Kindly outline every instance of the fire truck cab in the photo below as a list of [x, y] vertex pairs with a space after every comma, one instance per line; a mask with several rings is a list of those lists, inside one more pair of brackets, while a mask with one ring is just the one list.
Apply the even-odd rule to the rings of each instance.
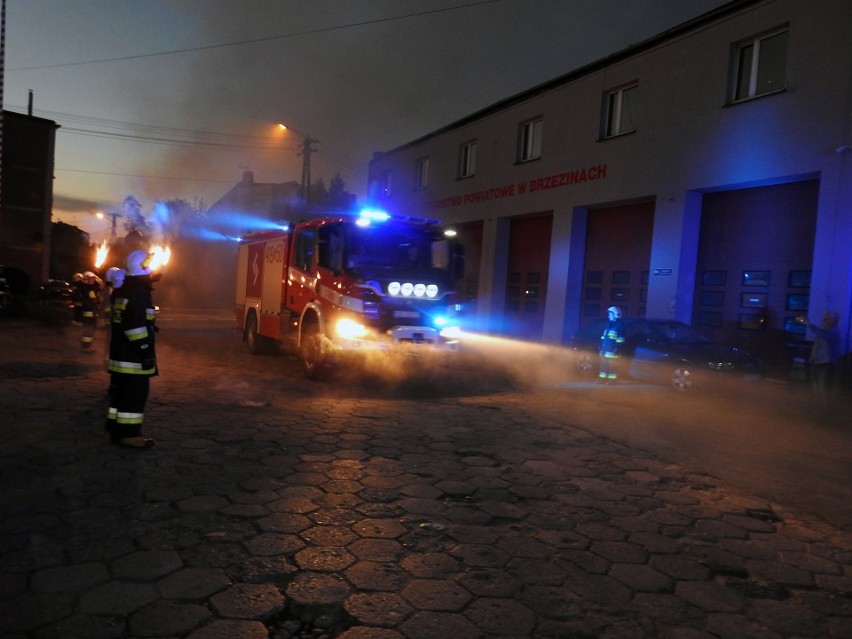
[[411, 347], [455, 350], [458, 346], [460, 307], [453, 285], [463, 272], [462, 248], [444, 233], [437, 220], [390, 216], [380, 211], [363, 211], [358, 215], [342, 215], [317, 218], [272, 230], [256, 232], [242, 238], [238, 249], [235, 315], [251, 354], [259, 352], [267, 345], [283, 346], [300, 357], [307, 378], [316, 379], [327, 365], [343, 361], [343, 355], [378, 349], [388, 350]]

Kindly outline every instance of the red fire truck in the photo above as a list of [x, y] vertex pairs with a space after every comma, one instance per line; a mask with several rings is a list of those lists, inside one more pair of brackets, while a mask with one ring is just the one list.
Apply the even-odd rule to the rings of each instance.
[[337, 215], [308, 220], [274, 230], [255, 232], [240, 239], [236, 289], [236, 316], [250, 353], [258, 353], [268, 345], [283, 346], [300, 356], [307, 378], [317, 378], [326, 366], [344, 360], [342, 356], [376, 349], [427, 348], [454, 350], [458, 345], [460, 306], [453, 285], [463, 272], [462, 247], [443, 230], [437, 220], [389, 215], [380, 211], [364, 211], [356, 215]]

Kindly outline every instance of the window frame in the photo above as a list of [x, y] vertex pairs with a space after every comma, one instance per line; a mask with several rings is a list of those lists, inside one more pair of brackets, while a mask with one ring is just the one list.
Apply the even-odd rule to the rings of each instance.
[[458, 178], [463, 179], [471, 177], [476, 174], [477, 148], [477, 139], [472, 139], [461, 144], [459, 148], [459, 155]]
[[521, 122], [518, 126], [518, 139], [517, 162], [522, 163], [535, 160], [541, 158], [542, 154], [543, 140], [543, 116], [538, 116]]
[[[635, 108], [630, 110], [630, 129], [625, 129], [625, 105], [625, 95], [629, 92], [638, 91], [639, 83], [638, 79], [613, 88], [605, 92], [603, 97], [600, 139], [609, 139], [632, 133], [637, 130], [635, 123]], [[635, 97], [632, 103], [628, 101], [626, 105], [635, 107]]]
[[[785, 91], [786, 87], [789, 39], [790, 25], [783, 25], [736, 42], [731, 45], [729, 90], [728, 103], [733, 104], [740, 103]], [[762, 52], [762, 44], [771, 39], [782, 35], [786, 36], [783, 52], [783, 74], [778, 80], [779, 86], [762, 90], [759, 83], [761, 69], [766, 69], [766, 65], [770, 63]], [[746, 49], [750, 49], [747, 70], [749, 75], [747, 87], [742, 91], [743, 77], [746, 71], [743, 54]]]
[[429, 156], [423, 156], [415, 159], [415, 171], [414, 190], [421, 190], [427, 188], [429, 181]]

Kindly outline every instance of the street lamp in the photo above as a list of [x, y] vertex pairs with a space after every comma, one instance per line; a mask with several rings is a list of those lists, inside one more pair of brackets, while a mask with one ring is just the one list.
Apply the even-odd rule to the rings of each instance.
[[301, 149], [296, 155], [302, 157], [302, 171], [300, 193], [301, 197], [305, 201], [307, 208], [310, 208], [311, 200], [311, 154], [318, 151], [312, 145], [319, 142], [315, 139], [312, 139], [309, 135], [301, 133], [293, 129], [282, 123], [278, 123], [278, 128], [282, 131], [290, 130], [302, 137], [302, 142]]

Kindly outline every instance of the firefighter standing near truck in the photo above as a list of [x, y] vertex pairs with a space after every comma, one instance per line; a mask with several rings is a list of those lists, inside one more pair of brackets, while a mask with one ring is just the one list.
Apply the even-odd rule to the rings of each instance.
[[612, 306], [607, 309], [608, 321], [603, 330], [600, 341], [600, 369], [598, 382], [612, 384], [616, 383], [618, 375], [617, 368], [619, 352], [625, 340], [624, 333], [621, 308], [617, 306]]
[[111, 304], [111, 335], [108, 368], [112, 378], [112, 390], [106, 425], [112, 441], [120, 446], [144, 450], [153, 446], [155, 441], [142, 435], [142, 426], [150, 385], [150, 378], [158, 374], [155, 350], [155, 309], [152, 298], [152, 271], [150, 267], [151, 256], [145, 250], [137, 250], [128, 255], [126, 263], [126, 275], [121, 287], [117, 288]]
[[101, 297], [102, 281], [91, 271], [87, 271], [82, 274], [82, 280], [77, 287], [80, 304], [80, 320], [82, 324], [81, 347], [84, 352], [91, 352], [93, 346], [101, 304]]

